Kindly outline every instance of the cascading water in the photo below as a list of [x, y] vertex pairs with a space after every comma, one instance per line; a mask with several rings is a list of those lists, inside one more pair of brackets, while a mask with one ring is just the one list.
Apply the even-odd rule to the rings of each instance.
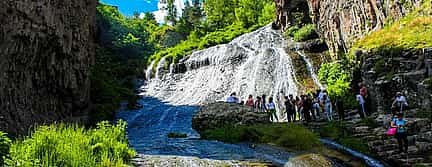
[[153, 67], [156, 62], [154, 61], [152, 61], [145, 71], [145, 76], [147, 81], [150, 81], [152, 79]]
[[[165, 69], [165, 58], [156, 65], [156, 71], [152, 79], [154, 60], [146, 70], [146, 84], [142, 89], [144, 97], [138, 101], [144, 107], [138, 110], [119, 112], [116, 118], [128, 121], [127, 134], [130, 144], [140, 155], [132, 162], [137, 166], [153, 166], [157, 164], [161, 166], [243, 166], [240, 161], [255, 162], [270, 162], [275, 165], [299, 166], [297, 162], [286, 163], [293, 154], [281, 149], [266, 145], [230, 144], [216, 141], [198, 140], [200, 136], [192, 127], [192, 117], [199, 108], [195, 105], [223, 100], [232, 92], [236, 92], [243, 100], [250, 94], [255, 96], [264, 94], [272, 96], [275, 100], [280, 120], [286, 119], [283, 110], [282, 97], [290, 94], [297, 95], [297, 82], [293, 72], [294, 68], [291, 62], [291, 58], [286, 52], [284, 48], [287, 44], [279, 31], [272, 30], [270, 25], [237, 38], [230, 43], [216, 46], [200, 51], [195, 52], [180, 62], [183, 73], [176, 73], [176, 66], [171, 63], [169, 70]], [[188, 138], [170, 138], [166, 135], [171, 132], [178, 132], [186, 134]], [[308, 161], [317, 161], [313, 159]]]
[[322, 90], [322, 89], [326, 89], [325, 88], [320, 82], [316, 73], [313, 65], [310, 59], [301, 51], [297, 50], [297, 52], [302, 58], [305, 62], [307, 67], [308, 72], [309, 70], [310, 75], [316, 86]]
[[228, 44], [220, 45], [196, 52], [181, 61], [186, 66], [187, 72], [180, 74], [174, 74], [176, 77], [159, 77], [149, 82], [144, 89], [146, 90], [146, 95], [160, 98], [173, 104], [192, 105], [207, 103], [225, 99], [231, 92], [236, 92], [239, 97], [244, 100], [250, 95], [256, 96], [264, 94], [274, 97], [277, 107], [279, 120], [285, 120], [286, 116], [281, 110], [283, 106], [282, 95], [297, 94], [297, 87], [290, 56], [285, 52], [284, 47], [288, 45], [279, 31], [271, 29], [270, 25], [258, 30], [244, 35], [237, 38]]

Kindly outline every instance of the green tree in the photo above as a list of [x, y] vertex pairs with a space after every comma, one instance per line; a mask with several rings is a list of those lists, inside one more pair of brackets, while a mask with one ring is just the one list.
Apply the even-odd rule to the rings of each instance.
[[237, 0], [204, 0], [204, 11], [206, 15], [206, 20], [209, 28], [211, 28], [211, 31], [231, 25], [236, 20], [235, 13], [235, 9], [237, 5]]
[[175, 25], [177, 21], [177, 9], [175, 5], [174, 4], [174, 0], [167, 0], [167, 6], [166, 8], [168, 13], [166, 17], [165, 16], [165, 21], [166, 23], [170, 23], [171, 25]]

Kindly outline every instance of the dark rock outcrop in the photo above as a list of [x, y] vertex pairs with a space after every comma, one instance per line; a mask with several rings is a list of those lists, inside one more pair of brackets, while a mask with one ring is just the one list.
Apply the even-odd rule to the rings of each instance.
[[90, 78], [90, 67], [94, 58], [94, 41], [96, 0], [76, 0], [60, 1], [40, 0], [36, 1], [24, 0], [1, 0], [0, 5], [0, 129], [14, 135], [27, 133], [28, 128], [38, 123], [48, 123], [55, 120], [71, 120], [83, 115], [90, 107]]
[[369, 91], [371, 99], [372, 107], [378, 107], [373, 110], [384, 111], [388, 111], [391, 105], [393, 98], [397, 92], [402, 92], [407, 98], [410, 108], [416, 108], [420, 110], [430, 111], [432, 107], [432, 90], [430, 69], [428, 69], [432, 64], [432, 53], [427, 52], [426, 49], [424, 51], [420, 50], [416, 52], [407, 52], [391, 54], [366, 53], [362, 54], [363, 63], [361, 71], [363, 80], [369, 88]]
[[383, 28], [386, 19], [399, 19], [421, 4], [422, 0], [407, 0], [403, 1], [385, 0], [311, 0], [275, 0], [277, 8], [277, 18], [276, 22], [278, 26], [284, 28], [290, 23], [286, 20], [294, 10], [299, 8], [298, 4], [308, 3], [310, 16], [312, 18], [312, 22], [316, 25], [316, 29], [321, 38], [325, 40], [332, 55], [342, 52], [347, 52], [354, 42], [369, 32]]
[[192, 122], [192, 127], [199, 132], [202, 132], [209, 129], [220, 128], [229, 125], [251, 125], [263, 123], [270, 123], [269, 119], [266, 113], [261, 113], [253, 112], [253, 108], [247, 106], [236, 104], [220, 102], [216, 102], [218, 103], [209, 104], [202, 107], [200, 109], [194, 116]]

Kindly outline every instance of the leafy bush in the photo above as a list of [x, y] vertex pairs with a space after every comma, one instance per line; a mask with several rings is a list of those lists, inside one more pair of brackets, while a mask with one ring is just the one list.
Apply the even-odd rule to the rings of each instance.
[[6, 135], [6, 134], [0, 131], [0, 166], [4, 166], [5, 161], [8, 157], [11, 143], [11, 141]]
[[284, 35], [284, 37], [288, 38], [289, 37], [294, 37], [294, 35], [300, 28], [297, 26], [293, 26], [289, 27], [289, 28], [285, 30]]
[[281, 146], [293, 149], [300, 150], [307, 150], [320, 145], [320, 143], [317, 136], [303, 126], [295, 124], [260, 124], [262, 125], [244, 126], [227, 126], [223, 128], [212, 129], [204, 131], [201, 135], [204, 139], [218, 140], [231, 143], [247, 142], [266, 143], [272, 143]]
[[327, 91], [331, 99], [335, 99], [337, 97], [343, 97], [342, 100], [343, 100], [344, 108], [353, 108], [358, 105], [357, 104], [355, 97], [355, 95], [350, 92], [350, 86], [352, 79], [352, 70], [345, 65], [344, 64], [343, 66], [341, 62], [334, 62], [330, 63], [327, 63], [322, 65], [318, 73], [318, 76], [319, 80], [324, 82], [327, 86]]
[[318, 36], [315, 30], [315, 26], [312, 24], [306, 24], [306, 25], [302, 27], [295, 32], [293, 36], [295, 41], [299, 42], [306, 41], [310, 39], [313, 39], [318, 37]]
[[120, 121], [115, 125], [111, 125], [107, 122], [102, 122], [98, 124], [96, 129], [87, 130], [77, 125], [58, 124], [54, 125], [38, 127], [30, 136], [21, 141], [13, 142], [11, 149], [10, 160], [6, 161], [8, 166], [21, 166], [25, 167], [36, 166], [127, 166], [128, 161], [136, 155], [135, 151], [129, 148], [125, 132], [126, 122]]

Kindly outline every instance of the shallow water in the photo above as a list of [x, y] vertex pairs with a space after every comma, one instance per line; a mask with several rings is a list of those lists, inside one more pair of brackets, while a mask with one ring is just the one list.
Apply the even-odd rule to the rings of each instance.
[[[259, 145], [252, 149], [249, 144], [229, 144], [217, 141], [199, 140], [199, 134], [193, 129], [191, 124], [193, 115], [197, 110], [198, 106], [178, 106], [165, 103], [155, 98], [149, 97], [145, 97], [139, 101], [144, 106], [142, 109], [133, 111], [122, 111], [118, 113], [117, 118], [128, 121], [127, 133], [130, 144], [139, 154], [149, 156], [149, 155], [160, 156], [176, 156], [197, 157], [202, 159], [225, 160], [243, 160], [255, 162], [259, 161], [264, 162], [271, 162], [276, 165], [284, 165], [293, 154], [272, 146]], [[183, 139], [179, 138], [168, 138], [167, 133], [174, 132], [184, 133], [189, 136]]]

